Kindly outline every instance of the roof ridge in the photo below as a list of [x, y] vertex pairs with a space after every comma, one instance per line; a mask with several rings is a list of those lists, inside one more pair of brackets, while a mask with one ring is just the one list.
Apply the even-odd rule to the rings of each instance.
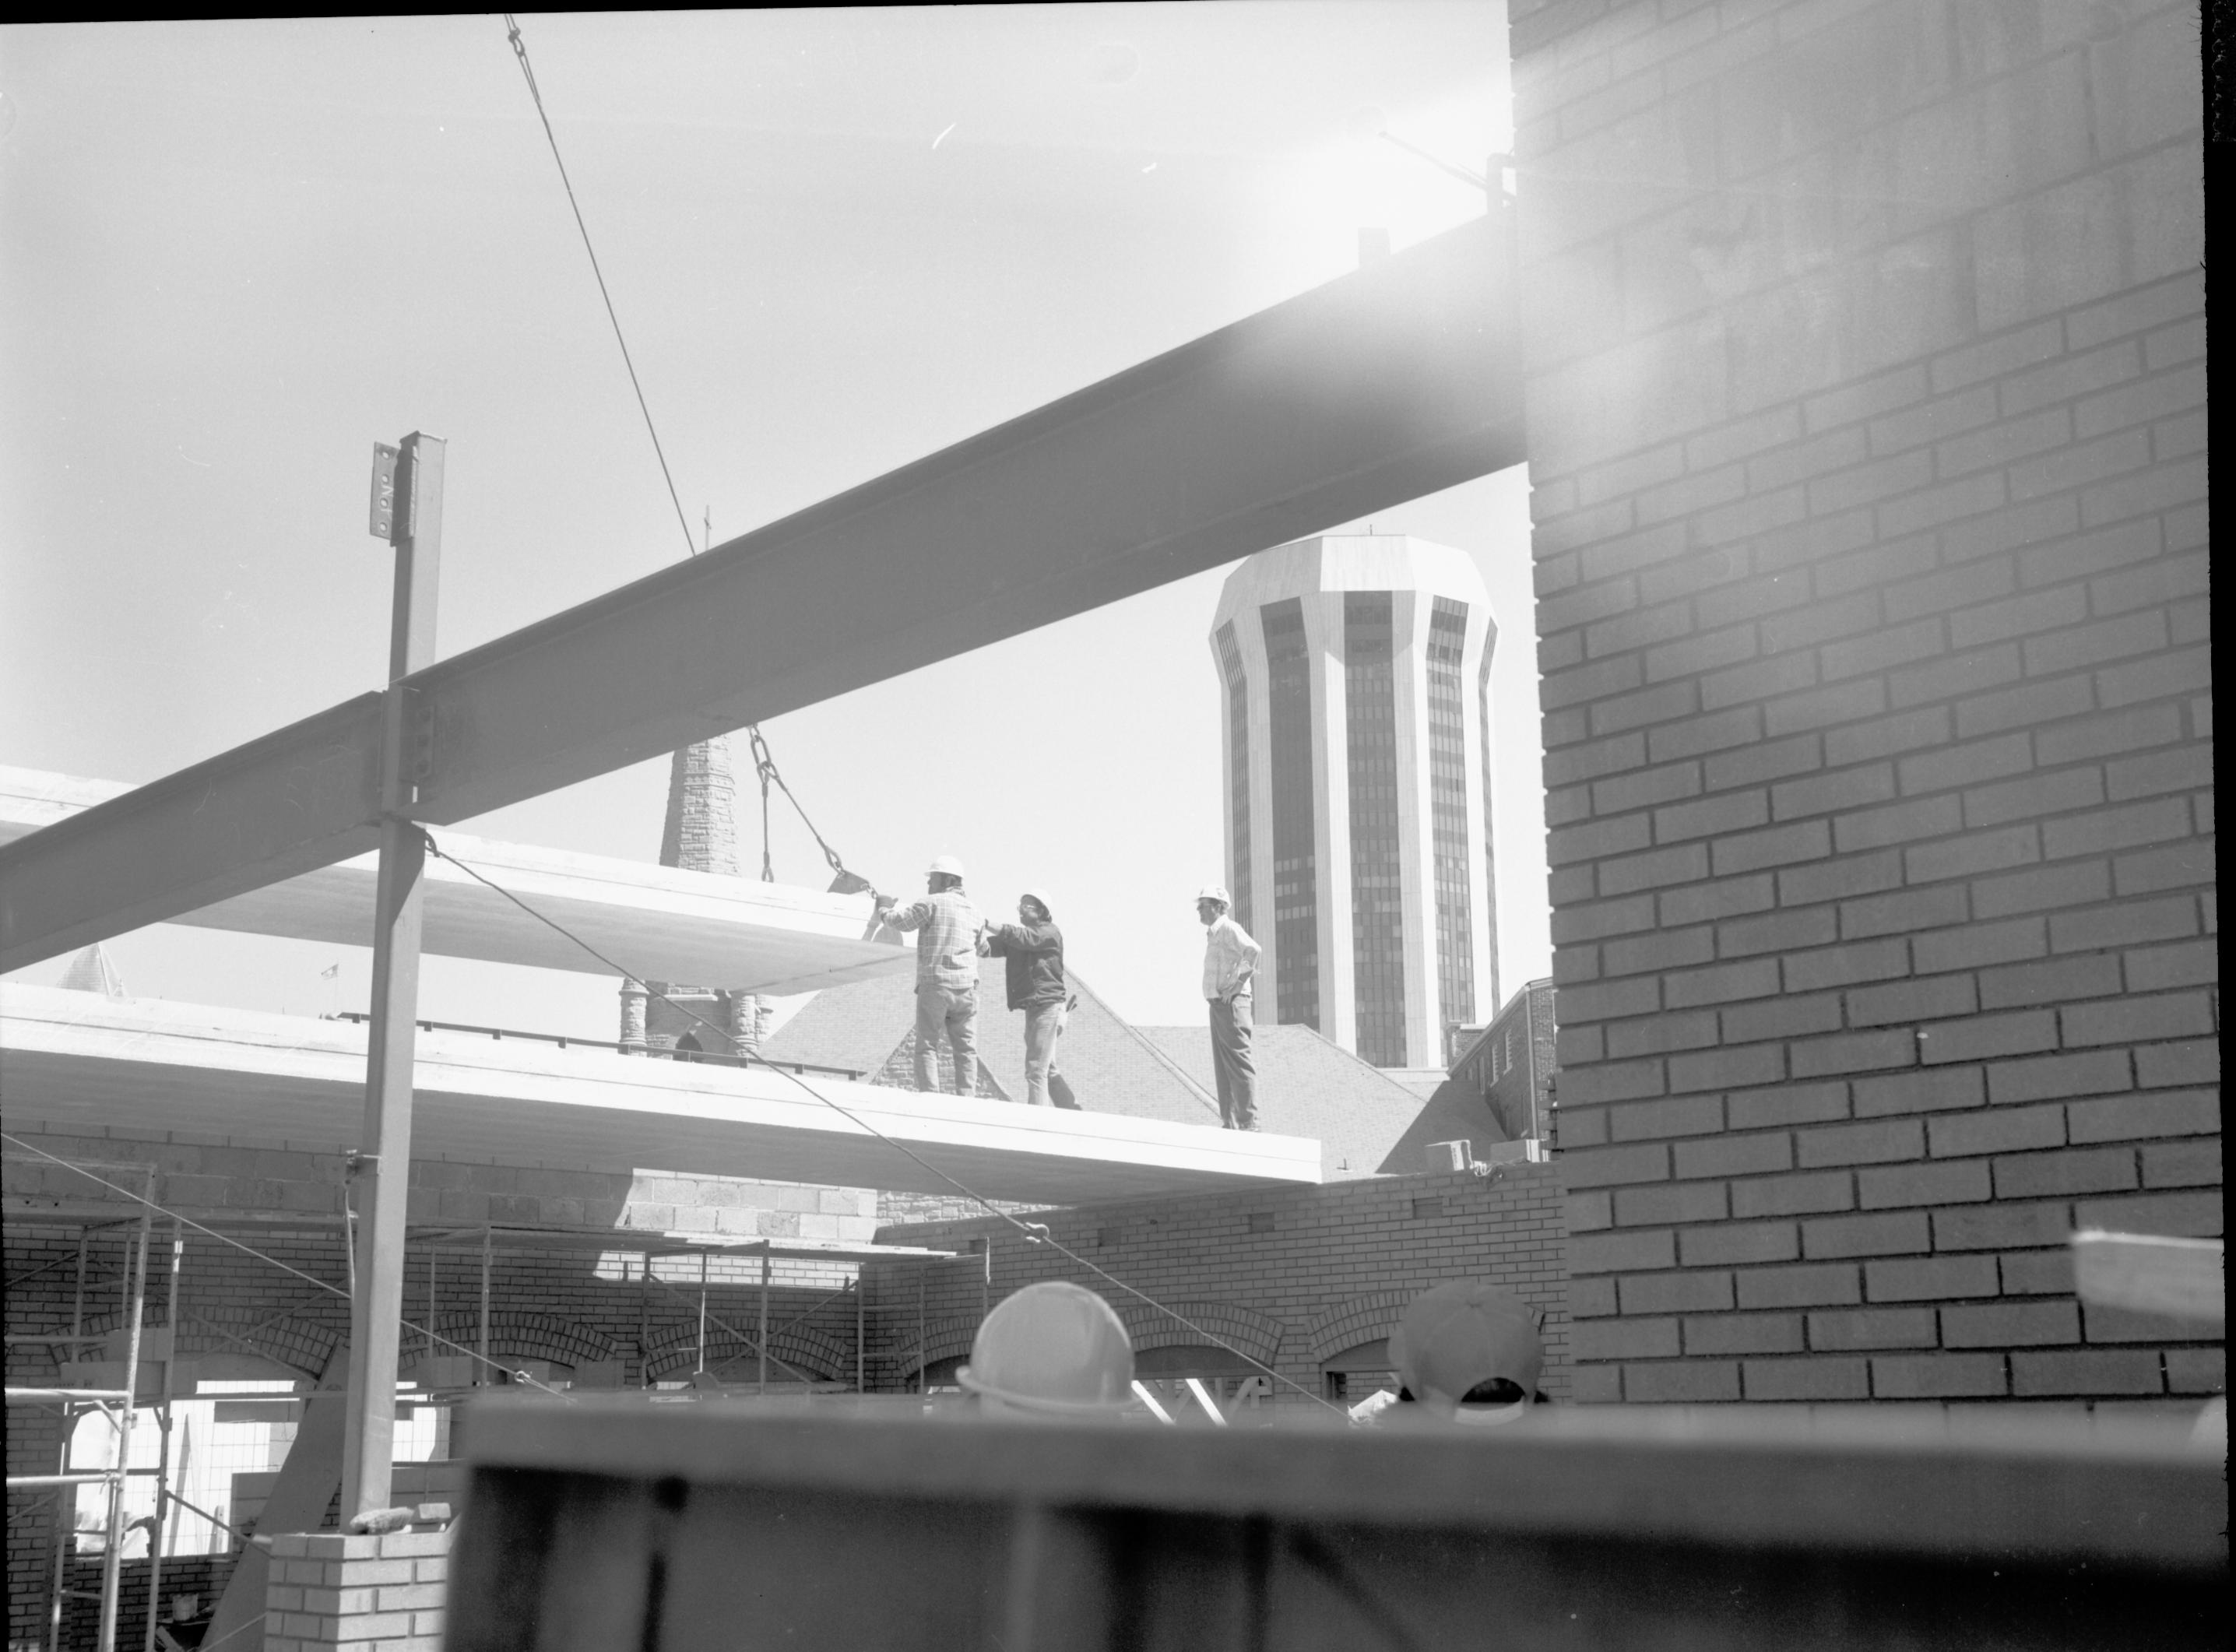
[[[1428, 1098], [1420, 1096], [1407, 1086], [1391, 1077], [1384, 1070], [1336, 1043], [1318, 1028], [1303, 1023], [1277, 1024], [1297, 1027], [1348, 1060], [1374, 1074], [1391, 1087], [1411, 1099], [1425, 1103]], [[1450, 1074], [1448, 1069], [1444, 1070], [1448, 1079]]]
[[1160, 1066], [1182, 1083], [1189, 1095], [1217, 1116], [1219, 1110], [1215, 1098], [1204, 1090], [1167, 1052], [1115, 1010], [1081, 976], [1067, 969], [1067, 984], [1088, 996], [1128, 1037], [1147, 1051]]

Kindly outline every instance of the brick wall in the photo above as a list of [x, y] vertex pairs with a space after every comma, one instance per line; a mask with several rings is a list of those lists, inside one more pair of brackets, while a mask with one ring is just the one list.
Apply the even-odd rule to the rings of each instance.
[[2197, 8], [1969, 0], [1630, 4], [1512, 0], [1532, 477], [1560, 1038], [1560, 1139], [1569, 1182], [1578, 1395], [1590, 1399], [2150, 1399], [2220, 1389], [2222, 1354], [2178, 1324], [2081, 1308], [2062, 1245], [2076, 1223], [2193, 1235], [2221, 1231]]
[[263, 1645], [266, 1652], [313, 1652], [347, 1646], [360, 1652], [440, 1652], [451, 1531], [447, 1528], [371, 1536], [288, 1534], [273, 1536]]
[[[1038, 1213], [1056, 1240], [1128, 1285], [1187, 1315], [1317, 1396], [1322, 1391], [1321, 1362], [1335, 1354], [1386, 1334], [1413, 1295], [1444, 1280], [1483, 1278], [1504, 1287], [1542, 1311], [1548, 1395], [1570, 1397], [1561, 1188], [1555, 1166], [1512, 1163], [1483, 1178], [1467, 1173], [1379, 1177], [1320, 1187], [1088, 1206]], [[991, 1218], [887, 1227], [881, 1240], [948, 1247], [991, 1241], [990, 1302], [1037, 1280], [1068, 1279], [1101, 1293], [1128, 1323], [1137, 1350], [1198, 1341], [1167, 1318]], [[871, 1346], [871, 1387], [900, 1388], [916, 1367], [917, 1276], [912, 1270], [871, 1269], [869, 1299], [878, 1333]], [[958, 1260], [924, 1274], [924, 1312], [931, 1363], [967, 1354], [979, 1322], [983, 1267]], [[1280, 1388], [1276, 1404], [1308, 1404], [1294, 1389]]]

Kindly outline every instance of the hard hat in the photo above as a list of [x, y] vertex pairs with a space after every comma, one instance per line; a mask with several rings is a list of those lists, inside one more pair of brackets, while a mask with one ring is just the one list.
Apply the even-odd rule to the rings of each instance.
[[[1482, 1281], [1454, 1281], [1433, 1287], [1411, 1303], [1390, 1345], [1407, 1392], [1442, 1416], [1461, 1415], [1462, 1420], [1503, 1420], [1523, 1409], [1536, 1392], [1543, 1359], [1533, 1312], [1515, 1296]], [[1471, 1405], [1460, 1412], [1461, 1402], [1480, 1385], [1503, 1381], [1519, 1390], [1519, 1399], [1481, 1418], [1466, 1414], [1490, 1408]]]
[[963, 865], [955, 856], [942, 854], [934, 859], [928, 869], [928, 874], [944, 874], [962, 880], [964, 875]]
[[1024, 1287], [999, 1303], [983, 1322], [974, 1340], [970, 1364], [957, 1372], [959, 1384], [993, 1404], [987, 1408], [1061, 1416], [1115, 1412], [1130, 1399], [1134, 1361], [1128, 1334], [1115, 1312], [1101, 1295], [1069, 1282], [1045, 1281]]
[[1228, 892], [1224, 886], [1213, 884], [1203, 886], [1196, 898], [1200, 900], [1213, 900], [1224, 905], [1232, 905]]
[[1052, 915], [1053, 908], [1049, 896], [1044, 888], [1034, 887], [1023, 891], [1021, 898], [1032, 901], [1038, 905], [1042, 911]]

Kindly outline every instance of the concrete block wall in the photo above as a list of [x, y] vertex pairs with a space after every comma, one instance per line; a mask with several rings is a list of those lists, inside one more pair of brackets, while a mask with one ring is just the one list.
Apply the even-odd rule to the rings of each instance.
[[1530, 452], [1560, 1042], [1559, 1140], [1568, 1184], [1578, 1397], [1594, 1400], [2159, 1399], [2220, 1390], [2223, 1354], [2192, 1326], [2081, 1307], [2063, 1246], [2075, 1225], [2217, 1235], [2221, 1217], [2198, 9], [2150, 0], [1795, 0], [1790, 4], [1512, 0]]
[[[1322, 1392], [1322, 1360], [1387, 1333], [1413, 1295], [1444, 1280], [1483, 1278], [1508, 1288], [1541, 1310], [1547, 1361], [1542, 1385], [1552, 1399], [1569, 1398], [1569, 1344], [1562, 1189], [1556, 1166], [1512, 1163], [1485, 1177], [1465, 1173], [1378, 1177], [1323, 1186], [1084, 1206], [1036, 1213], [1056, 1240], [1117, 1279], [1180, 1312], [1316, 1396]], [[1167, 1318], [1000, 1221], [984, 1219], [887, 1227], [883, 1241], [957, 1248], [990, 1243], [990, 1303], [1037, 1280], [1069, 1280], [1101, 1293], [1128, 1323], [1137, 1349], [1198, 1341]], [[870, 1269], [869, 1300], [878, 1335], [872, 1347], [871, 1386], [901, 1388], [916, 1366], [917, 1277], [913, 1269]], [[929, 1361], [966, 1356], [980, 1320], [984, 1264], [961, 1260], [925, 1273], [924, 1285]], [[1275, 1403], [1308, 1405], [1305, 1396], [1283, 1385]]]
[[263, 1642], [265, 1652], [319, 1652], [347, 1646], [358, 1652], [440, 1652], [451, 1531], [447, 1528], [368, 1536], [331, 1534], [278, 1534], [273, 1538]]

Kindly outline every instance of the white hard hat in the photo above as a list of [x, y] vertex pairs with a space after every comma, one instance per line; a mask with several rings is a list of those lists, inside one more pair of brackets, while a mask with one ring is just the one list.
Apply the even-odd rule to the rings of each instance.
[[999, 1303], [983, 1322], [974, 1340], [970, 1364], [957, 1372], [959, 1384], [1000, 1408], [1054, 1415], [1112, 1413], [1130, 1400], [1134, 1359], [1125, 1326], [1105, 1300], [1092, 1291], [1065, 1281], [1044, 1281], [1024, 1287]]
[[1023, 891], [1021, 898], [1036, 903], [1043, 912], [1052, 915], [1053, 906], [1049, 893], [1044, 888], [1034, 887]]
[[947, 854], [942, 854], [934, 859], [928, 869], [928, 874], [944, 874], [961, 879], [964, 875], [963, 865], [956, 857]]
[[1231, 898], [1225, 887], [1213, 883], [1203, 887], [1196, 898], [1200, 900], [1213, 900], [1224, 905], [1231, 905]]

